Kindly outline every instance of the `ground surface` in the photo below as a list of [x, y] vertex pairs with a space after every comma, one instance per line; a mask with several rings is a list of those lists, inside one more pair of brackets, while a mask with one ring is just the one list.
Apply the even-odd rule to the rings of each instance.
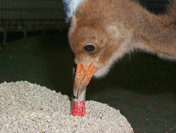
[[[176, 133], [176, 116], [175, 112], [176, 108], [176, 98], [175, 94], [176, 90], [176, 62], [167, 61], [160, 59], [154, 55], [145, 54], [141, 52], [135, 53], [137, 54], [127, 55], [115, 65], [109, 74], [103, 79], [97, 80], [93, 78], [87, 89], [87, 99], [90, 99], [105, 103], [117, 109], [120, 109], [121, 113], [126, 117], [131, 124], [135, 132], [138, 133]], [[49, 88], [71, 96], [72, 94], [72, 74], [73, 60], [72, 53], [68, 46], [66, 34], [64, 35], [54, 33], [46, 36], [31, 37], [13, 42], [9, 43], [0, 50], [0, 83], [5, 82], [26, 80], [32, 83], [36, 83]]]

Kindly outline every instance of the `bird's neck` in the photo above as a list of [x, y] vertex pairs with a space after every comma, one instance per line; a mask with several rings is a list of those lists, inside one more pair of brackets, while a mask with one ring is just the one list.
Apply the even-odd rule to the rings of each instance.
[[138, 40], [136, 44], [136, 47], [150, 52], [155, 53], [160, 56], [163, 56], [167, 58], [176, 58], [176, 25], [173, 23], [172, 23], [165, 25], [160, 21], [158, 19], [160, 18], [156, 17], [151, 20], [147, 21], [146, 22], [145, 24], [141, 25], [141, 28], [136, 28], [136, 30], [134, 30], [134, 40]]
[[[132, 41], [135, 48], [141, 49], [145, 51], [154, 53], [162, 57], [164, 57], [172, 59], [176, 59], [176, 16], [174, 15], [176, 12], [175, 8], [173, 8], [172, 12], [165, 15], [156, 16], [156, 15], [149, 12], [144, 9], [139, 11], [136, 17], [135, 18], [131, 24], [129, 24], [132, 29], [131, 28], [132, 34]], [[133, 17], [135, 17], [131, 15], [133, 14], [130, 15]]]
[[[144, 50], [144, 51], [154, 53], [162, 57], [164, 56], [164, 57], [172, 59], [176, 59], [176, 15], [175, 17], [176, 11], [176, 5], [173, 6], [172, 11], [167, 14], [163, 15], [156, 15], [151, 13], [145, 9], [143, 8], [138, 4], [131, 1], [126, 0], [122, 1], [113, 1], [119, 3], [115, 4], [117, 7], [113, 9], [116, 10], [116, 14], [111, 14], [113, 15], [109, 18], [112, 18], [113, 21], [109, 22], [111, 26], [112, 25], [116, 25], [116, 27], [112, 26], [110, 34], [111, 32], [115, 38], [119, 38], [118, 37], [121, 32], [123, 34], [127, 41], [122, 44], [121, 48], [118, 49], [118, 52], [123, 51], [121, 55], [121, 56], [130, 51], [132, 51], [136, 48]], [[113, 29], [117, 31], [115, 33], [114, 35]]]

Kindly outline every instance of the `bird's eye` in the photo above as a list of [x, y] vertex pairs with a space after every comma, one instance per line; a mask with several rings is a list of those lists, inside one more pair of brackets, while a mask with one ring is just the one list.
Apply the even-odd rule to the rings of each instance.
[[92, 45], [88, 45], [83, 48], [87, 51], [92, 51], [96, 48]]

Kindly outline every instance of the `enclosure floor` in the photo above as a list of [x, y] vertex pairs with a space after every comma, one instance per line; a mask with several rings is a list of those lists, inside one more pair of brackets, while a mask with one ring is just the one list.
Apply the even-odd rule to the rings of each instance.
[[[128, 120], [132, 126], [135, 133], [152, 133], [176, 133], [176, 116], [175, 112], [176, 108], [176, 62], [173, 62], [160, 59], [154, 55], [145, 54], [141, 52], [134, 53], [136, 54], [127, 55], [115, 65], [109, 74], [105, 78], [98, 80], [92, 79], [87, 89], [87, 99], [90, 99], [105, 103], [119, 110]], [[70, 96], [72, 95], [72, 79], [73, 81], [72, 73], [73, 61], [72, 54], [69, 48], [66, 35], [61, 35], [54, 33], [54, 34], [43, 36], [31, 37], [13, 42], [9, 43], [0, 50], [0, 83], [6, 81], [6, 82], [26, 80], [32, 83], [36, 83], [49, 88]]]

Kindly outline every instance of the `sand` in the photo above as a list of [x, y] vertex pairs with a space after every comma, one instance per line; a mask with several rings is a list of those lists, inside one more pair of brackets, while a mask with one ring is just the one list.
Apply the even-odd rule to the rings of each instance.
[[86, 113], [84, 117], [80, 117], [76, 116], [77, 117], [70, 115], [70, 101], [68, 96], [62, 94], [36, 84], [33, 84], [26, 81], [20, 81], [16, 82], [7, 83], [5, 82], [0, 84], [0, 132], [69, 132], [74, 133], [87, 132], [91, 133], [92, 132], [99, 132], [114, 133], [112, 132], [121, 133], [132, 133], [133, 129], [124, 116], [120, 114], [120, 111], [113, 108], [105, 104], [94, 101], [85, 101], [86, 109]]

